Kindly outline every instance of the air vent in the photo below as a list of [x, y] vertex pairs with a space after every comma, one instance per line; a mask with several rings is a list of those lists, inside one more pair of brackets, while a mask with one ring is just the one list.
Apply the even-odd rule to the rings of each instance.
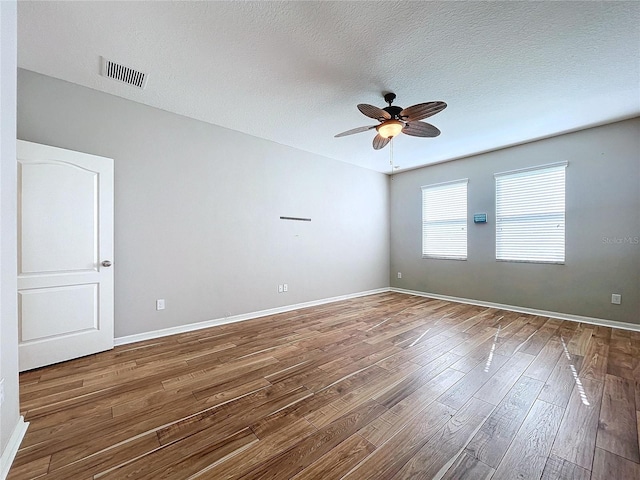
[[102, 63], [102, 69], [101, 73], [103, 77], [111, 78], [141, 89], [145, 88], [147, 81], [147, 74], [123, 65], [101, 57]]

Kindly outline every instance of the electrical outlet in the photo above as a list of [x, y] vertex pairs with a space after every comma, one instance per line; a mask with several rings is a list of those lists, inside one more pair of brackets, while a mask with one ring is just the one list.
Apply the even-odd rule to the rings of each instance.
[[164, 310], [165, 308], [165, 300], [163, 299], [157, 299], [156, 302], [156, 310]]
[[282, 285], [278, 285], [278, 293], [283, 293], [284, 289], [284, 286]]
[[611, 297], [611, 303], [613, 304], [620, 305], [621, 303], [621, 295], [619, 294], [612, 294]]
[[397, 278], [400, 279], [402, 278], [402, 274], [401, 272], [397, 272]]
[[284, 284], [283, 286], [283, 290], [284, 292], [288, 292], [288, 284]]
[[4, 402], [5, 397], [4, 390], [4, 378], [0, 380], [0, 404], [1, 406]]

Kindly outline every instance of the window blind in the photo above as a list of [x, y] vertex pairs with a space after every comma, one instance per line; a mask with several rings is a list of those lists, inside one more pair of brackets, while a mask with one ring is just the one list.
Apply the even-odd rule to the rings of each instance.
[[517, 171], [495, 174], [496, 188], [496, 260], [544, 263], [565, 263], [565, 173], [567, 162]]
[[426, 186], [422, 186], [422, 216], [423, 220], [422, 237], [422, 256], [426, 258], [442, 258], [463, 260], [467, 258], [467, 187], [468, 179]]

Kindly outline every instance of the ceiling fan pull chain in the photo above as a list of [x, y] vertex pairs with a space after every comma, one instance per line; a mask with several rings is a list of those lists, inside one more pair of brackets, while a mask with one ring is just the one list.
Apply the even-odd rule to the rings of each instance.
[[393, 138], [391, 138], [390, 143], [390, 157], [391, 175], [391, 179], [393, 179], [394, 168], [393, 157], [393, 142], [394, 144]]

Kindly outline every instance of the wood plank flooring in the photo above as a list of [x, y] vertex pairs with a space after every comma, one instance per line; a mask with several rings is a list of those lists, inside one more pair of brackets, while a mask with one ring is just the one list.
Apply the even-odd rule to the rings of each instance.
[[21, 410], [30, 425], [8, 479], [293, 479], [297, 480], [366, 479], [501, 479], [561, 480], [640, 479], [640, 332], [625, 331], [396, 293], [384, 293], [124, 346], [107, 352], [24, 373], [20, 377]]

